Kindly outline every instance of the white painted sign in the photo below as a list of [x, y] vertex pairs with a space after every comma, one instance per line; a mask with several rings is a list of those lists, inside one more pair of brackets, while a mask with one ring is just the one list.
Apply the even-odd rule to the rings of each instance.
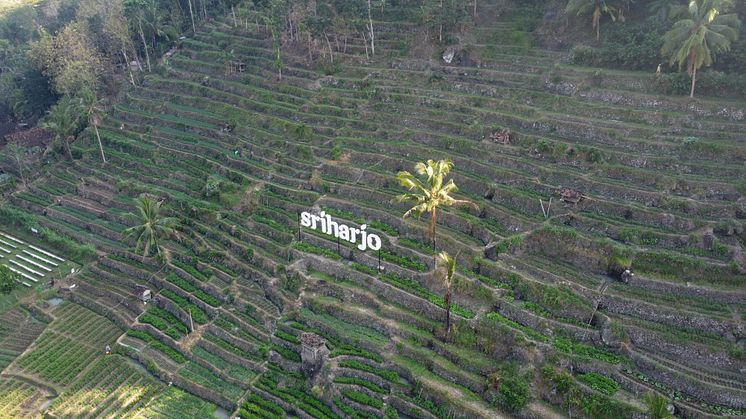
[[300, 225], [315, 230], [319, 229], [324, 233], [357, 245], [358, 249], [364, 251], [368, 249], [379, 250], [382, 244], [382, 240], [378, 235], [367, 232], [367, 225], [363, 224], [358, 228], [339, 223], [331, 219], [331, 216], [322, 211], [318, 215], [307, 212], [302, 212], [300, 216]]

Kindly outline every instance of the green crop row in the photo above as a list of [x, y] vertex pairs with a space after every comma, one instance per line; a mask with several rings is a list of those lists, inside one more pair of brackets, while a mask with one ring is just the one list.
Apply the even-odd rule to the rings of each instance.
[[196, 287], [176, 274], [172, 273], [165, 277], [170, 282], [179, 287], [185, 291], [191, 293], [201, 300], [210, 305], [214, 307], [217, 307], [221, 305], [221, 301], [213, 296]]
[[614, 380], [603, 375], [593, 372], [581, 374], [577, 377], [579, 381], [584, 383], [590, 387], [606, 395], [612, 396], [619, 388], [619, 384]]
[[[445, 302], [443, 298], [431, 292], [416, 280], [410, 279], [402, 278], [393, 273], [388, 273], [381, 276], [380, 279], [397, 287], [427, 300], [441, 308], [445, 308]], [[456, 304], [451, 304], [451, 311], [459, 315], [468, 318], [474, 318], [476, 314], [471, 311]]]
[[352, 360], [344, 360], [339, 362], [339, 366], [341, 367], [359, 370], [373, 374], [393, 383], [397, 383], [399, 379], [399, 376], [397, 372], [375, 367], [369, 365], [358, 361]]
[[341, 376], [334, 379], [334, 383], [355, 385], [359, 386], [364, 387], [376, 393], [383, 394], [388, 394], [387, 390], [380, 386], [372, 382], [354, 377]]
[[293, 248], [300, 251], [314, 254], [326, 257], [330, 259], [336, 260], [340, 260], [341, 258], [337, 253], [328, 249], [316, 246], [308, 243], [302, 242], [293, 242]]
[[147, 343], [151, 347], [163, 353], [174, 361], [180, 364], [182, 364], [187, 361], [183, 354], [156, 339], [155, 337], [146, 332], [135, 330], [127, 330], [127, 336], [139, 339]]
[[561, 352], [579, 357], [595, 359], [614, 364], [619, 364], [623, 362], [624, 358], [620, 356], [596, 347], [580, 343], [574, 342], [567, 338], [557, 337], [554, 341], [554, 347]]
[[188, 264], [184, 263], [177, 259], [173, 259], [172, 262], [174, 265], [180, 268], [188, 273], [195, 278], [202, 282], [206, 282], [210, 279], [206, 274], [200, 271], [193, 266]]
[[272, 344], [271, 349], [279, 354], [284, 358], [294, 362], [301, 362], [300, 354], [294, 351], [288, 349], [279, 345]]
[[169, 290], [165, 289], [161, 291], [161, 295], [167, 297], [192, 316], [193, 321], [199, 324], [206, 324], [208, 319], [206, 314], [197, 306], [186, 299]]
[[500, 323], [504, 324], [512, 328], [517, 329], [525, 333], [528, 337], [537, 341], [544, 342], [548, 342], [549, 339], [535, 330], [518, 323], [503, 316], [495, 312], [485, 314], [485, 318]]
[[366, 394], [359, 392], [347, 389], [343, 389], [339, 392], [349, 399], [361, 404], [373, 407], [374, 408], [379, 409], [383, 407], [383, 403], [381, 400], [371, 397]]

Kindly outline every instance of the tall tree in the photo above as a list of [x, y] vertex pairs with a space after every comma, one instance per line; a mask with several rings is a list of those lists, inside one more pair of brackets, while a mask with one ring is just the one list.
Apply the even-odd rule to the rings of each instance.
[[452, 286], [456, 267], [456, 262], [455, 258], [451, 257], [447, 252], [443, 251], [438, 256], [436, 273], [437, 271], [446, 288], [444, 298], [444, 302], [446, 313], [446, 321], [445, 336], [447, 341], [450, 335], [451, 323], [450, 319], [451, 311]]
[[143, 259], [149, 255], [154, 247], [158, 256], [164, 256], [164, 251], [160, 244], [160, 240], [167, 237], [177, 235], [176, 231], [177, 219], [173, 217], [164, 217], [161, 213], [161, 208], [162, 202], [157, 202], [153, 199], [146, 196], [142, 196], [137, 199], [137, 215], [130, 214], [130, 217], [136, 219], [139, 224], [124, 230], [123, 237], [133, 237], [136, 239], [135, 248], [136, 253], [142, 247]]
[[717, 54], [730, 51], [731, 43], [737, 40], [741, 22], [735, 13], [723, 13], [729, 3], [722, 0], [690, 0], [688, 10], [688, 15], [675, 23], [670, 31], [663, 36], [664, 43], [661, 51], [663, 56], [669, 59], [671, 65], [678, 64], [680, 71], [686, 66], [687, 72], [692, 78], [690, 95], [693, 99], [697, 78], [697, 72], [702, 66], [709, 67], [713, 62]]
[[63, 97], [56, 105], [52, 107], [42, 122], [40, 126], [53, 132], [55, 136], [55, 141], [61, 143], [69, 160], [73, 159], [71, 151], [70, 144], [79, 125], [79, 114], [71, 98], [67, 97]]
[[401, 171], [396, 175], [401, 186], [407, 188], [410, 192], [398, 196], [395, 200], [399, 202], [410, 202], [416, 204], [405, 213], [404, 217], [411, 215], [419, 216], [425, 213], [430, 213], [429, 234], [434, 252], [435, 250], [437, 209], [442, 206], [466, 205], [476, 207], [474, 203], [467, 200], [459, 200], [451, 196], [459, 190], [452, 179], [444, 181], [453, 166], [452, 160], [442, 160], [436, 161], [430, 160], [426, 162], [420, 162], [415, 165], [415, 172], [420, 176], [425, 176], [424, 182], [408, 171]]
[[282, 43], [282, 35], [285, 25], [287, 9], [287, 0], [269, 0], [268, 9], [269, 7], [268, 14], [265, 18], [265, 22], [272, 34], [273, 48], [275, 52], [275, 56], [274, 65], [278, 72], [278, 78], [281, 82], [282, 78], [283, 61], [281, 53]]
[[368, 21], [369, 37], [371, 49], [371, 55], [375, 55], [375, 36], [373, 23], [371, 10], [372, 8], [371, 4], [371, 0], [367, 0], [367, 9]]
[[150, 60], [148, 48], [148, 43], [147, 43], [143, 27], [143, 23], [145, 19], [145, 14], [147, 3], [145, 0], [125, 0], [125, 12], [130, 21], [133, 26], [133, 28], [140, 36], [146, 58], [146, 62], [149, 72], [152, 70]]
[[96, 88], [100, 83], [100, 78], [104, 71], [104, 62], [97, 47], [87, 22], [77, 21], [68, 25], [54, 37], [40, 29], [40, 40], [31, 43], [28, 55], [32, 65], [50, 79], [56, 91], [61, 94], [73, 96], [85, 88]]
[[106, 159], [101, 140], [98, 128], [100, 124], [103, 112], [102, 101], [98, 99], [98, 98], [94, 90], [88, 89], [84, 89], [80, 95], [80, 99], [83, 112], [86, 117], [88, 124], [94, 128], [95, 133], [98, 143], [103, 163], [106, 164]]
[[616, 6], [611, 4], [605, 0], [570, 0], [567, 5], [566, 12], [575, 14], [579, 16], [591, 14], [593, 29], [596, 29], [597, 40], [600, 40], [600, 31], [601, 21], [604, 14], [608, 15], [613, 21], [616, 21], [620, 9]]
[[27, 174], [28, 170], [24, 158], [27, 151], [17, 143], [10, 143], [5, 148], [7, 161], [14, 169], [24, 186], [24, 187], [28, 187], [28, 183]]

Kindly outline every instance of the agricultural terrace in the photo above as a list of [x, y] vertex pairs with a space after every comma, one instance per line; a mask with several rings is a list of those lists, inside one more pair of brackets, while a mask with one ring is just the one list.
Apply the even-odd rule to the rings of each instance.
[[[366, 61], [363, 40], [352, 38], [335, 52], [334, 66], [308, 66], [305, 53], [282, 52], [282, 81], [278, 81], [271, 33], [253, 17], [236, 26], [231, 18], [213, 20], [182, 41], [177, 51], [111, 109], [98, 128], [108, 161], [101, 165], [95, 136], [88, 131], [72, 145], [80, 159], [56, 165], [5, 206], [9, 222], [30, 215], [38, 225], [78, 242], [92, 244], [100, 254], [59, 292], [66, 301], [50, 313], [56, 318], [25, 353], [3, 370], [28, 376], [62, 394], [49, 409], [59, 413], [114, 414], [102, 400], [116, 398], [125, 411], [160, 412], [168, 402], [191, 404], [184, 393], [240, 417], [491, 417], [518, 409], [543, 418], [553, 409], [594, 418], [632, 416], [645, 411], [644, 396], [651, 392], [671, 399], [679, 416], [746, 415], [746, 300], [742, 258], [744, 206], [744, 102], [700, 98], [695, 102], [648, 93], [646, 73], [605, 72], [569, 65], [564, 53], [494, 43], [514, 24], [510, 14], [478, 30], [472, 49], [483, 57], [477, 67], [407, 57], [408, 43], [417, 33], [406, 10], [392, 6], [376, 14], [376, 58]], [[437, 219], [437, 247], [458, 254], [451, 337], [443, 340], [444, 286], [432, 276], [433, 261], [426, 221], [401, 217], [408, 207], [390, 202], [402, 191], [393, 176], [423, 160], [452, 158], [459, 195], [480, 208], [442, 208]], [[140, 194], [152, 195], [179, 224], [179, 237], [163, 238], [164, 259], [133, 254], [134, 240], [122, 237]], [[297, 233], [298, 214], [316, 206], [347, 225], [367, 225], [384, 239], [379, 272], [378, 257], [309, 229]], [[320, 336], [326, 351], [318, 375], [307, 376], [302, 333]], [[609, 276], [612, 267], [629, 268], [634, 274], [626, 284]], [[173, 383], [171, 397], [146, 400], [161, 383]], [[146, 305], [136, 296], [137, 285], [148, 286], [155, 296]], [[1, 385], [18, 386], [16, 401], [31, 391], [12, 379]], [[245, 72], [226, 71], [228, 60], [244, 62]], [[117, 358], [102, 355], [109, 343]], [[94, 370], [112, 371], [103, 379]]]
[[42, 290], [54, 279], [59, 280], [79, 265], [45, 249], [43, 240], [30, 234], [25, 234], [32, 237], [23, 240], [18, 237], [0, 229], [0, 264], [7, 268], [17, 276], [16, 282], [18, 283], [16, 289], [12, 294], [0, 297], [0, 308], [10, 308], [25, 295], [29, 295], [29, 290]]

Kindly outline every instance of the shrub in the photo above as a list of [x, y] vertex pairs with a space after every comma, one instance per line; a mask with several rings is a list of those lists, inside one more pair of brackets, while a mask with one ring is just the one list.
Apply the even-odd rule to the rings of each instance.
[[528, 382], [524, 377], [519, 374], [517, 366], [512, 364], [502, 370], [498, 390], [498, 394], [495, 401], [509, 411], [516, 412], [522, 409], [529, 401], [531, 396]]

